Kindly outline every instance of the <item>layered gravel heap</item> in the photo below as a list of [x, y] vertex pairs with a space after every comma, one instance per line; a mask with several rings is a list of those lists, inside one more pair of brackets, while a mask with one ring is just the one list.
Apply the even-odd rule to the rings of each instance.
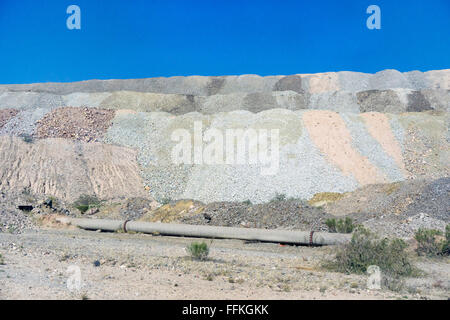
[[163, 111], [178, 115], [196, 111], [205, 114], [238, 110], [246, 110], [255, 113], [276, 108], [280, 108], [292, 110], [313, 109], [330, 110], [341, 112], [363, 113], [373, 111], [395, 113], [428, 111], [426, 110], [448, 111], [450, 104], [450, 95], [449, 90], [439, 89], [428, 89], [416, 90], [401, 88], [395, 88], [384, 90], [370, 90], [354, 92], [346, 91], [303, 92], [299, 93], [291, 90], [262, 92], [237, 92], [207, 96], [178, 94], [167, 94], [130, 91], [124, 91], [93, 93], [79, 92], [61, 96], [53, 95], [51, 102], [44, 100], [36, 102], [28, 100], [28, 92], [6, 92], [0, 95], [0, 106], [25, 110], [39, 108], [47, 109], [51, 105], [59, 104], [63, 106], [85, 107], [86, 106], [107, 109], [129, 109], [142, 112], [152, 112]]
[[36, 136], [41, 139], [46, 138], [65, 138], [89, 142], [100, 141], [108, 128], [109, 127], [114, 116], [114, 111], [94, 108], [79, 108], [65, 107], [63, 108], [58, 108], [47, 114], [41, 119], [37, 121]]
[[54, 109], [51, 107], [37, 108], [32, 108], [24, 110], [20, 110], [14, 109], [17, 114], [4, 124], [3, 127], [0, 127], [0, 135], [28, 136], [32, 136], [35, 134], [36, 126], [39, 120], [43, 118], [46, 114], [52, 111]]
[[[267, 202], [278, 193], [294, 198], [307, 199], [320, 192], [348, 192], [364, 185], [400, 181], [411, 178], [436, 178], [448, 175], [448, 160], [449, 148], [446, 138], [446, 116], [442, 114], [423, 113], [419, 114], [407, 113], [401, 115], [379, 114], [340, 114], [329, 111], [294, 111], [275, 109], [254, 114], [247, 111], [237, 111], [207, 115], [197, 113], [175, 116], [165, 113], [149, 113], [119, 112], [107, 133], [106, 141], [136, 149], [142, 174], [151, 194], [158, 199], [195, 199], [206, 203], [218, 201], [244, 201], [248, 199], [255, 203]], [[203, 132], [212, 127], [225, 135], [228, 128], [251, 128], [256, 129], [279, 128], [279, 169], [272, 175], [260, 174], [269, 165], [260, 163], [235, 165], [219, 164], [175, 164], [171, 154], [178, 142], [171, 139], [175, 130], [184, 129], [192, 136], [195, 122], [201, 122]], [[413, 165], [408, 159], [424, 162], [420, 167]], [[429, 145], [426, 150], [418, 146]], [[411, 131], [411, 127], [418, 128]]]
[[198, 76], [120, 80], [93, 80], [71, 83], [52, 83], [21, 85], [0, 85], [0, 108], [32, 109], [41, 108], [53, 108], [57, 106], [93, 107], [113, 109], [131, 109], [136, 111], [149, 112], [162, 111], [174, 114], [183, 114], [195, 111], [206, 114], [237, 110], [256, 112], [277, 108], [293, 110], [310, 109], [323, 109], [341, 112], [367, 112], [371, 111], [395, 113], [433, 110], [448, 111], [450, 104], [450, 70], [429, 71], [424, 73], [416, 71], [403, 73], [393, 70], [386, 70], [373, 74], [368, 74], [353, 72], [345, 72], [262, 77], [254, 75], [211, 77]]
[[19, 111], [15, 109], [2, 109], [4, 110], [0, 110], [0, 129], [11, 119], [16, 116]]
[[[0, 184], [5, 191], [27, 185], [37, 193], [51, 192], [72, 200], [84, 193], [108, 199], [119, 198], [154, 198], [161, 202], [169, 200], [191, 199], [205, 203], [210, 221], [201, 216], [189, 218], [191, 222], [224, 225], [302, 227], [323, 226], [322, 217], [329, 215], [366, 215], [363, 221], [377, 226], [377, 214], [401, 213], [400, 220], [405, 216], [413, 222], [448, 221], [448, 187], [450, 148], [449, 144], [450, 70], [399, 72], [395, 70], [385, 70], [374, 74], [351, 72], [336, 72], [262, 77], [255, 75], [212, 77], [199, 76], [120, 80], [93, 80], [71, 83], [52, 83], [17, 85], [0, 85], [0, 136], [22, 136], [24, 140], [1, 137], [3, 167]], [[229, 129], [242, 130], [231, 144], [234, 148], [239, 138], [248, 138], [243, 130], [252, 130], [256, 135], [257, 161], [249, 161], [249, 149], [245, 148], [243, 163], [228, 163], [225, 158], [227, 151], [227, 133]], [[307, 207], [304, 201], [324, 192], [353, 194], [325, 208], [320, 209]], [[206, 161], [204, 155], [212, 141], [200, 135], [208, 133], [214, 135], [218, 154], [213, 163]], [[180, 150], [180, 140], [184, 135], [188, 161], [177, 163], [174, 150]], [[262, 162], [264, 133], [268, 134], [267, 155], [274, 156]], [[270, 202], [278, 193], [297, 201]], [[139, 217], [144, 211], [131, 206], [129, 211], [139, 211], [136, 216], [127, 211], [122, 216]], [[272, 135], [277, 129], [279, 145], [273, 144]], [[412, 181], [395, 192], [396, 183]], [[366, 187], [373, 192], [357, 198]], [[248, 208], [242, 203], [248, 200], [255, 204]], [[234, 161], [237, 152], [232, 151]]]
[[0, 85], [0, 93], [6, 91], [26, 91], [31, 93], [40, 92], [50, 94], [65, 95], [77, 92], [111, 92], [124, 90], [129, 91], [206, 96], [239, 92], [259, 92], [282, 91], [308, 92], [313, 93], [329, 91], [347, 91], [354, 92], [370, 90], [384, 90], [394, 88], [401, 88], [417, 90], [430, 88], [435, 89], [449, 89], [449, 70], [439, 70], [424, 72], [414, 71], [402, 73], [395, 70], [385, 70], [372, 74], [344, 71], [313, 74], [301, 74], [285, 76], [268, 76], [262, 77], [257, 75], [223, 76], [210, 77], [206, 76], [192, 76], [184, 77], [180, 76], [165, 78], [129, 79], [125, 80], [93, 80], [69, 83], [44, 83], [13, 85]]

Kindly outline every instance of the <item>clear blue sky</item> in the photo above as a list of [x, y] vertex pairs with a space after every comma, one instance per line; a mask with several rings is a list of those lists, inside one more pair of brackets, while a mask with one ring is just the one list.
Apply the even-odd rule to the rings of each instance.
[[[450, 0], [359, 0], [257, 1], [211, 0], [207, 1], [143, 0], [116, 1], [112, 0], [0, 0], [0, 83], [22, 83], [56, 81], [74, 81], [90, 79], [141, 78], [157, 76], [255, 74], [264, 75], [306, 73], [347, 70], [373, 73], [383, 69], [392, 68], [402, 71], [450, 68]], [[66, 7], [76, 3], [81, 9], [81, 30], [68, 30], [66, 26]], [[371, 3], [381, 7], [381, 30], [366, 29], [366, 9]]]

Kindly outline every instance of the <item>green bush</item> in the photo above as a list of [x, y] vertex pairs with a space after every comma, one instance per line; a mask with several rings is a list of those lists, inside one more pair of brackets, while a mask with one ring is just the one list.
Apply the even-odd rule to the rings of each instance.
[[172, 202], [172, 199], [170, 198], [162, 198], [160, 202], [163, 206], [164, 205], [168, 204]]
[[73, 204], [73, 206], [77, 209], [83, 214], [88, 210], [91, 208], [97, 207], [98, 208], [101, 204], [97, 197], [88, 195], [81, 195]]
[[28, 134], [21, 134], [20, 137], [22, 138], [24, 142], [29, 143], [33, 143], [34, 141], [33, 136]]
[[4, 259], [1, 253], [0, 256], [0, 265], [4, 265], [5, 264]]
[[415, 270], [405, 250], [407, 245], [402, 239], [394, 239], [390, 240], [386, 238], [381, 240], [368, 230], [359, 225], [355, 231], [350, 242], [338, 249], [334, 261], [329, 261], [325, 263], [325, 267], [340, 272], [361, 274], [365, 273], [370, 265], [375, 265], [379, 266], [383, 274], [394, 277], [403, 276], [409, 276], [413, 274]]
[[442, 254], [445, 255], [450, 255], [450, 225], [449, 223], [446, 227], [445, 236], [446, 238], [444, 243], [442, 247]]
[[425, 256], [432, 257], [442, 255], [449, 255], [450, 249], [450, 225], [446, 225], [445, 239], [438, 239], [442, 238], [443, 234], [441, 231], [432, 229], [426, 229], [420, 228], [415, 234], [415, 238], [417, 242], [417, 247], [416, 251], [419, 256]]
[[327, 226], [329, 230], [329, 232], [336, 233], [352, 233], [355, 227], [351, 218], [347, 217], [344, 219], [340, 219], [336, 221], [336, 219], [332, 218], [331, 219], [327, 219], [325, 223]]
[[441, 246], [435, 237], [443, 235], [441, 234], [443, 233], [437, 230], [424, 229], [420, 228], [415, 234], [415, 238], [417, 241], [417, 247], [416, 251], [418, 255], [433, 256], [437, 256], [441, 250]]
[[186, 249], [193, 259], [200, 260], [206, 260], [209, 254], [209, 249], [208, 245], [204, 242], [199, 243], [197, 242], [192, 242]]

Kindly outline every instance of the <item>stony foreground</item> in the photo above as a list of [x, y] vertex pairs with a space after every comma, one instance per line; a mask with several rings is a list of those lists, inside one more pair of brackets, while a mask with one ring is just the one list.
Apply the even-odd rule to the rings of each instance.
[[[448, 299], [450, 280], [448, 261], [421, 260], [416, 263], [428, 272], [426, 277], [407, 279], [405, 290], [401, 292], [367, 289], [367, 276], [349, 275], [326, 272], [320, 268], [320, 260], [331, 255], [333, 248], [321, 248], [282, 246], [277, 244], [245, 243], [240, 241], [214, 240], [211, 245], [210, 261], [194, 261], [187, 257], [185, 246], [194, 240], [189, 239], [110, 233], [99, 233], [75, 230], [44, 231], [28, 232], [19, 236], [0, 232], [0, 251], [4, 259], [4, 265], [0, 265], [0, 299], [289, 299]], [[67, 279], [73, 274], [69, 266], [77, 266], [81, 269], [82, 289], [71, 293], [67, 287]]]

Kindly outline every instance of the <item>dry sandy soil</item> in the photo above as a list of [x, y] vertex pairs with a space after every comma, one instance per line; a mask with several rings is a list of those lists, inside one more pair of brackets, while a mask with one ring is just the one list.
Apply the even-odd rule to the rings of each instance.
[[[250, 243], [234, 240], [214, 240], [211, 244], [210, 260], [206, 261], [195, 261], [188, 257], [184, 247], [194, 239], [133, 234], [93, 232], [74, 229], [42, 229], [27, 231], [21, 234], [0, 233], [0, 252], [3, 257], [3, 263], [0, 267], [0, 299], [7, 299], [447, 299], [450, 295], [448, 288], [450, 273], [447, 260], [417, 260], [415, 264], [428, 273], [421, 278], [407, 279], [404, 291], [394, 292], [387, 290], [367, 290], [367, 275], [348, 275], [325, 271], [319, 267], [322, 260], [332, 255], [333, 247], [284, 246], [268, 243]], [[82, 289], [72, 292], [67, 289], [68, 268], [73, 265], [81, 269]]]

